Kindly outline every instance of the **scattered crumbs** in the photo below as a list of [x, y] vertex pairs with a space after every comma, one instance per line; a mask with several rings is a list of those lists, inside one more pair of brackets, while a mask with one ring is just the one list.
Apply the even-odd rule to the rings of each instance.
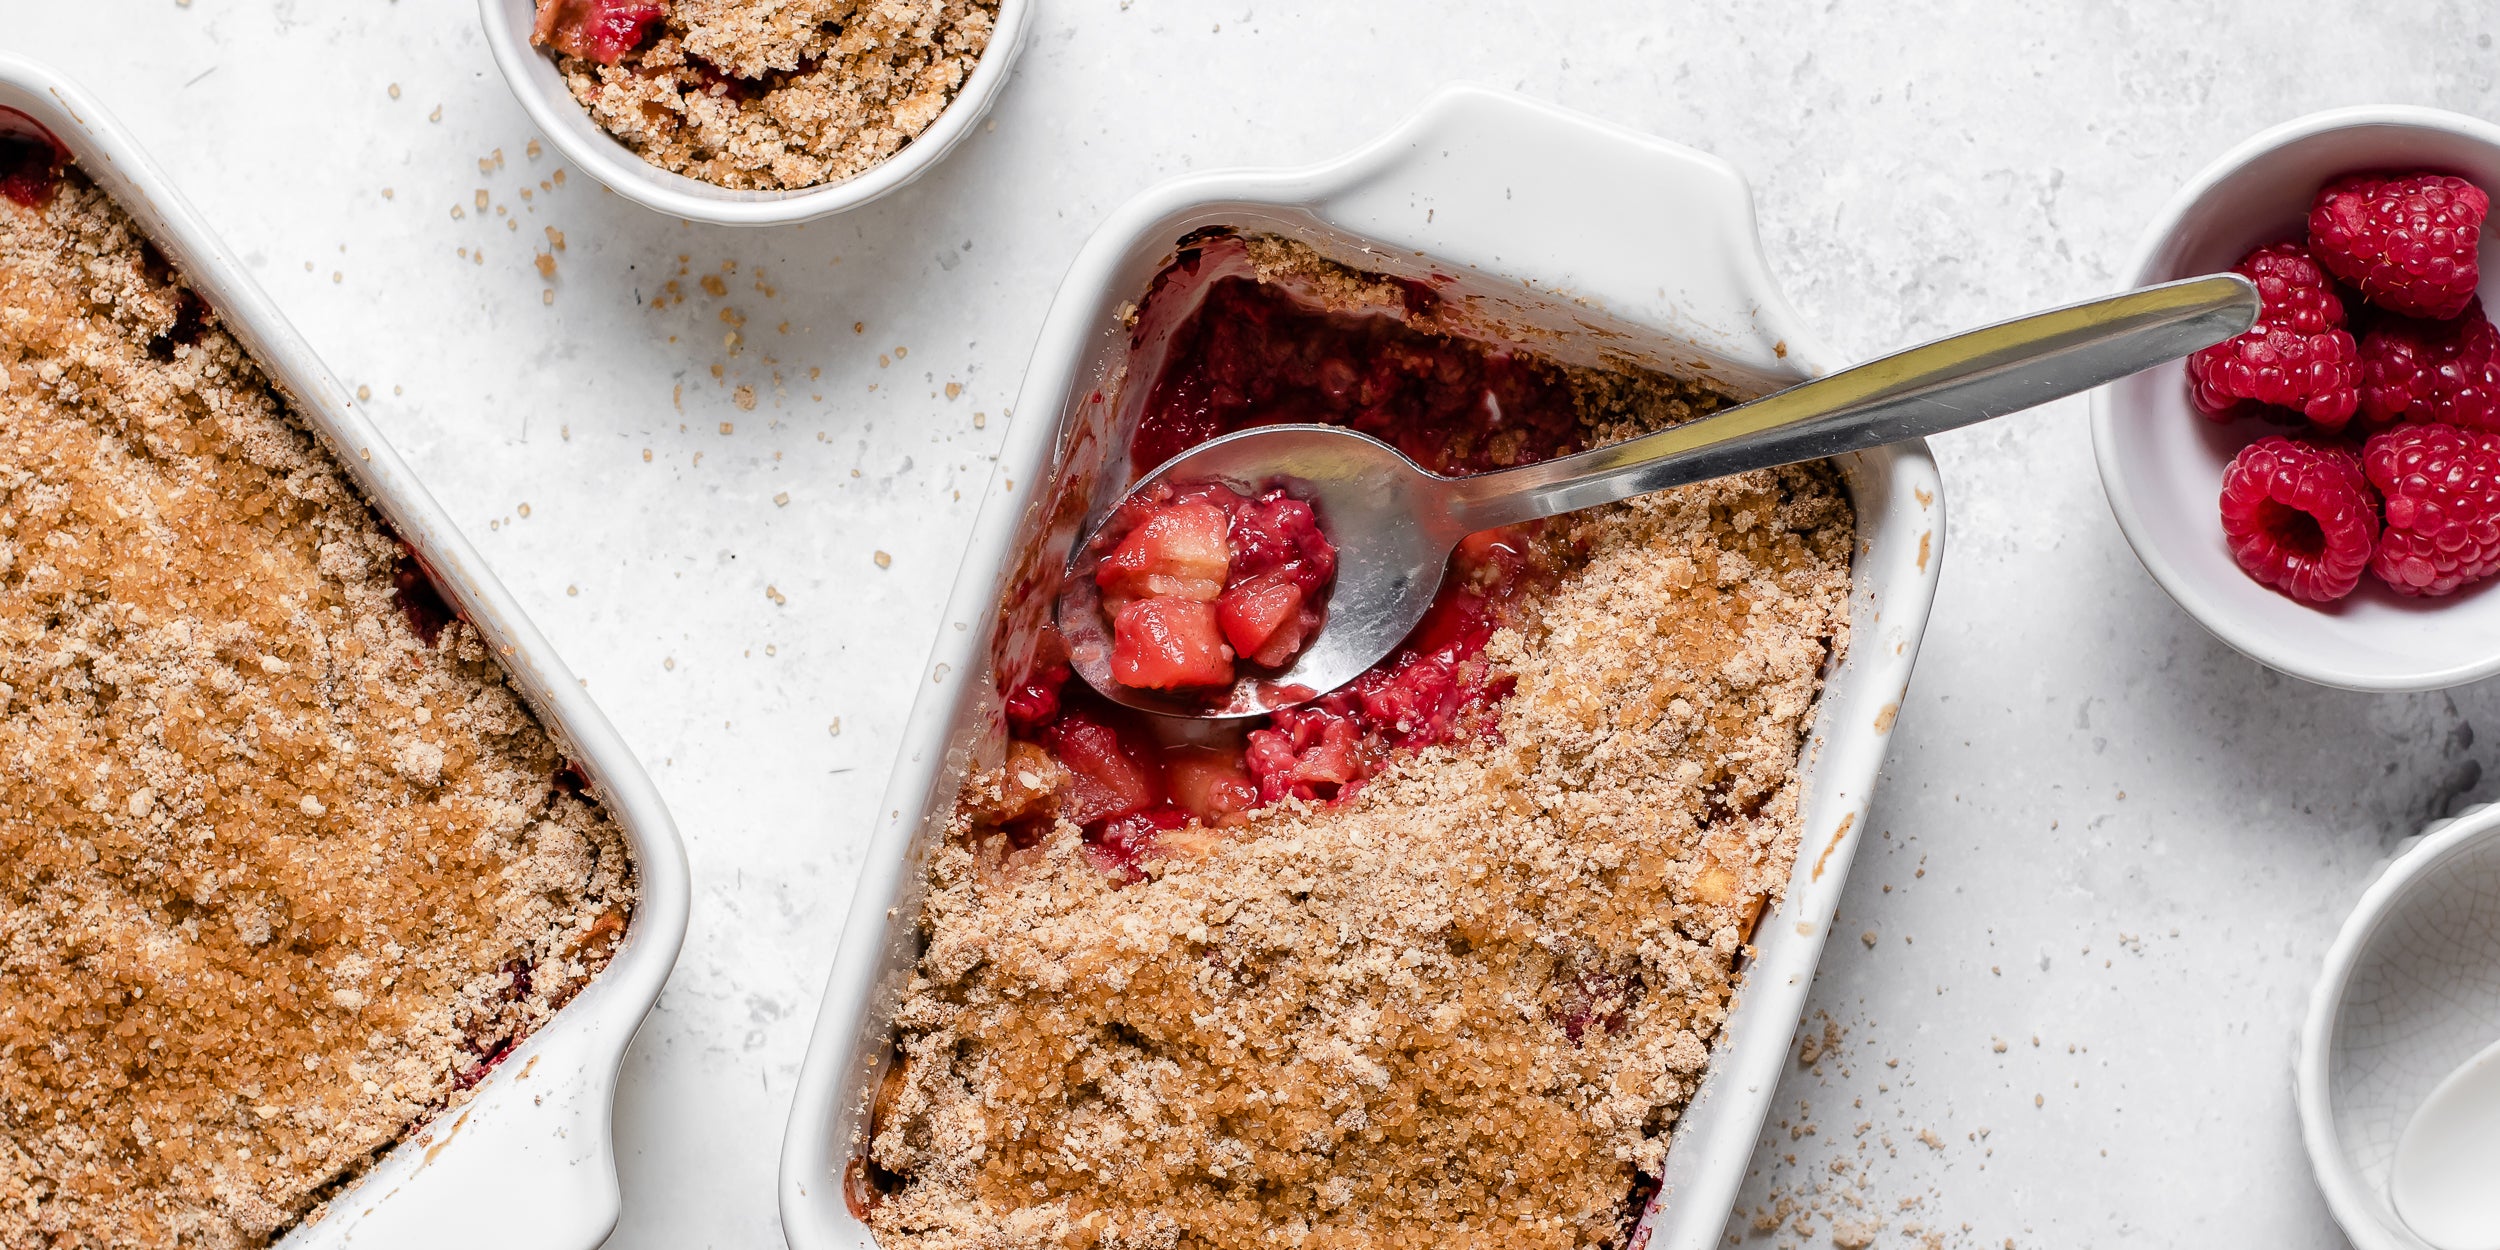
[[719, 423], [717, 432], [721, 435], [726, 436], [734, 434], [734, 425], [732, 422], [724, 421]]
[[776, 605], [786, 605], [787, 601], [786, 597], [774, 585], [768, 585], [765, 589], [765, 596]]
[[951, 401], [960, 397], [964, 389], [959, 382], [949, 381], [943, 387], [945, 398]]
[[831, 721], [828, 727], [829, 736], [839, 736], [842, 730], [841, 718], [835, 717]]
[[356, 393], [359, 400], [364, 401], [370, 400], [371, 396], [371, 390], [369, 385], [359, 385]]
[[986, 427], [986, 413], [977, 411], [973, 415], [973, 426], [977, 429], [982, 429]]
[[881, 569], [889, 568], [892, 563], [892, 556], [884, 550], [876, 550], [873, 555], [873, 562]]
[[772, 501], [778, 507], [786, 507], [790, 500], [790, 495], [785, 491], [774, 494]]
[[388, 85], [387, 89], [387, 94], [390, 99], [396, 100], [402, 97], [402, 91], [400, 85], [395, 82]]

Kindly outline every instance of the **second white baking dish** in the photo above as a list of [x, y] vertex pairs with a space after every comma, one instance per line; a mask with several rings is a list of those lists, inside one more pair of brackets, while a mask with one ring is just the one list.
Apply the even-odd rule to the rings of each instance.
[[[1762, 260], [1748, 188], [1730, 165], [1709, 156], [1501, 92], [1463, 87], [1446, 90], [1389, 135], [1339, 160], [1299, 170], [1214, 172], [1165, 183], [1123, 206], [1096, 232], [1067, 276], [1045, 324], [874, 833], [795, 1097], [782, 1163], [780, 1210], [792, 1250], [866, 1250], [874, 1241], [845, 1200], [844, 1171], [863, 1145], [868, 1104], [892, 1048], [891, 1010], [916, 961], [923, 873], [970, 760], [998, 746], [999, 720], [988, 663], [1001, 602], [1021, 553], [1071, 541], [1044, 513], [1062, 478], [1125, 462], [1108, 404], [1088, 402], [1124, 360], [1128, 333], [1120, 318], [1191, 231], [1218, 226], [1291, 236], [1359, 269], [1451, 281], [1441, 292], [1534, 339], [1539, 351], [1579, 364], [1634, 363], [1710, 380], [1744, 397], [1817, 373], [1821, 364]], [[1854, 851], [1865, 835], [1866, 809], [1934, 593], [1944, 530], [1939, 478], [1924, 445], [1911, 443], [1838, 461], [1858, 517], [1850, 650], [1829, 677], [1806, 755], [1805, 837], [1782, 905], [1759, 924], [1756, 954], [1700, 1092], [1678, 1122], [1662, 1186], [1631, 1240], [1652, 1250], [1703, 1250], [1718, 1243], [1772, 1096]]]
[[295, 1227], [279, 1244], [286, 1250], [436, 1250], [448, 1246], [518, 1246], [586, 1250], [605, 1240], [621, 1209], [610, 1128], [615, 1080], [624, 1051], [674, 965], [688, 923], [689, 872], [674, 824], [638, 760], [443, 512], [381, 437], [363, 411], [159, 170], [87, 93], [33, 62], [0, 54], [0, 105], [37, 121], [69, 149], [75, 164], [126, 210], [248, 351], [393, 530], [413, 547], [445, 597], [492, 645], [510, 679], [630, 841], [639, 879], [639, 901], [609, 966], [480, 1082], [469, 1101], [423, 1125], [332, 1201], [324, 1217]]

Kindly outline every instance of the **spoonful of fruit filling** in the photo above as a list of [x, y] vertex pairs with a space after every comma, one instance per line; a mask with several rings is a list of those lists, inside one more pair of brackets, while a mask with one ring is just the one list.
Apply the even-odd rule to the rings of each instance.
[[1336, 568], [1336, 548], [1323, 536], [1313, 507], [1277, 486], [1249, 496], [1220, 483], [1165, 484], [1132, 495], [1097, 534], [1096, 546], [1110, 545], [1092, 573], [1102, 615], [1111, 623], [1110, 669], [1113, 680], [1128, 688], [1170, 691], [1229, 687], [1239, 673], [1270, 674], [1287, 669], [1321, 625], [1326, 594]]
[[1940, 433], [2078, 393], [2246, 332], [2260, 311], [2256, 287], [2236, 274], [2216, 274], [2096, 299], [1938, 340], [1641, 437], [1539, 462], [1459, 477], [1428, 472], [1386, 441], [1334, 425], [1262, 424], [1204, 442], [1165, 461], [1075, 544], [1054, 610], [1072, 669], [1109, 700], [1164, 715], [1233, 719], [1294, 707], [1354, 681], [1414, 635], [1433, 607], [1449, 566], [1470, 536], [1711, 478], [1813, 460]]

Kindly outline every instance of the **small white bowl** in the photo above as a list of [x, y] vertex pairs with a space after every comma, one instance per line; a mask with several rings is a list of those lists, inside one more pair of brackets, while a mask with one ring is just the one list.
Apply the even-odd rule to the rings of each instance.
[[[2095, 451], [2104, 489], [2125, 536], [2149, 572], [2182, 607], [2224, 642], [2269, 667], [2319, 684], [2370, 691], [2437, 690], [2500, 673], [2500, 593], [2490, 583], [2436, 600], [2407, 600], [2365, 575], [2362, 587], [2346, 600], [2322, 608], [2297, 602], [2249, 578], [2233, 561], [2222, 535], [2217, 506], [2223, 469], [2241, 447], [2279, 428], [2254, 418], [2218, 426], [2192, 409], [2183, 363], [2173, 363], [2102, 388], [2091, 399]], [[2500, 126], [2459, 114], [2413, 107], [2366, 107], [2313, 114], [2252, 137], [2221, 157], [2187, 185], [2153, 222], [2130, 267], [2131, 286], [2227, 269], [2260, 244], [2303, 238], [2307, 210], [2318, 188], [2337, 175], [2368, 170], [2426, 168], [2456, 174], [2500, 192]], [[2486, 307], [2500, 304], [2500, 252], [2484, 268]]]
[[1024, 45], [1032, 0], [1001, 0], [991, 40], [956, 96], [926, 130], [898, 152], [850, 179], [796, 190], [764, 191], [727, 189], [653, 166], [602, 128], [571, 95], [551, 56], [531, 44], [535, 0], [478, 0], [486, 39], [505, 80], [532, 120], [570, 162], [617, 193], [654, 210], [688, 220], [724, 225], [763, 226], [804, 222], [859, 207], [911, 183], [953, 150], [985, 118]]
[[2389, 1200], [2389, 1178], [2400, 1135], [2420, 1104], [2440, 1081], [2500, 1037], [2500, 805], [2485, 804], [2432, 826], [2402, 849], [2367, 888], [2329, 950], [2312, 994], [2295, 1061], [2295, 1088], [2305, 1144], [2331, 1213], [2358, 1250], [2433, 1250], [2402, 1223]]

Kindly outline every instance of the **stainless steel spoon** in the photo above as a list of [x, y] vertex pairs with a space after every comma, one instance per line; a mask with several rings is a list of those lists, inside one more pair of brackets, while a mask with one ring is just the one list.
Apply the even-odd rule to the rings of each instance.
[[1518, 468], [1454, 478], [1431, 474], [1379, 440], [1332, 425], [1282, 425], [1253, 428], [1207, 442], [1166, 462], [1131, 488], [1218, 480], [1246, 493], [1278, 483], [1311, 502], [1340, 555], [1323, 626], [1294, 664], [1279, 676], [1241, 678], [1232, 688], [1195, 695], [1124, 687], [1110, 676], [1110, 641], [1093, 575], [1100, 518], [1075, 545], [1055, 610], [1076, 673], [1114, 702], [1166, 715], [1223, 719], [1252, 716], [1307, 701], [1349, 682], [1391, 652], [1421, 620], [1437, 591], [1453, 548], [1467, 534], [1731, 474], [1817, 459], [1936, 434], [2073, 395], [2244, 333], [2261, 311], [2256, 287], [2236, 274], [2215, 274], [2096, 299], [1940, 339], [1649, 435]]

